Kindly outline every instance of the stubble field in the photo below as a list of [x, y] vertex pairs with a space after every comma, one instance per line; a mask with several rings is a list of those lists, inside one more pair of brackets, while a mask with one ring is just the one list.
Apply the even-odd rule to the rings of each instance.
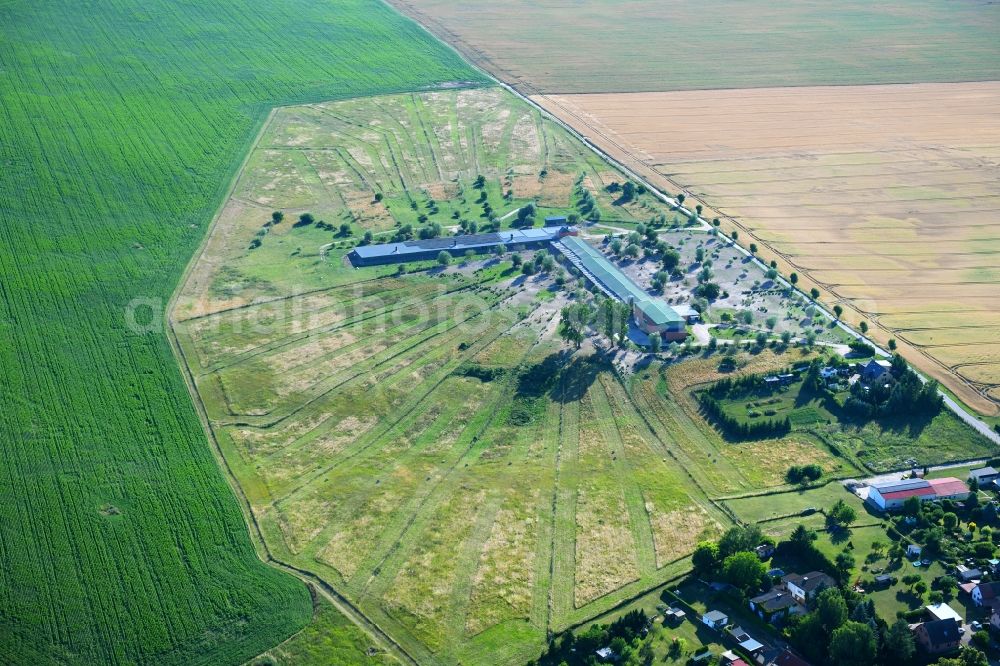
[[1000, 7], [986, 2], [927, 0], [880, 2], [849, 0], [833, 3], [810, 0], [776, 3], [761, 0], [707, 0], [702, 2], [613, 0], [568, 3], [555, 0], [515, 0], [501, 3], [484, 0], [390, 0], [393, 5], [425, 25], [477, 65], [526, 94], [622, 92], [819, 85], [994, 80], [1000, 78]]
[[605, 95], [545, 96], [537, 100], [668, 190], [684, 189], [742, 231], [744, 240], [773, 248], [785, 270], [796, 270], [850, 310], [848, 321], [876, 324], [877, 339], [896, 338], [908, 359], [944, 382], [972, 406], [988, 415], [996, 412], [1000, 382], [1000, 352], [992, 342], [1000, 337], [1000, 276], [995, 259], [1000, 243], [995, 224], [1000, 198], [1000, 83], [800, 88]]

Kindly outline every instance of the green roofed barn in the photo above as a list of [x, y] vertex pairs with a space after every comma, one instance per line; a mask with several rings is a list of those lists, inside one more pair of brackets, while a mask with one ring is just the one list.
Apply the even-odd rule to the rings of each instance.
[[684, 339], [686, 336], [685, 321], [677, 312], [662, 300], [650, 298], [634, 304], [635, 317], [640, 328], [647, 333], [653, 331], [658, 332], [671, 339]]
[[652, 297], [625, 275], [600, 252], [581, 239], [571, 236], [567, 236], [554, 243], [554, 247], [559, 250], [590, 280], [609, 295], [632, 306], [634, 316], [639, 329], [648, 334], [661, 334], [666, 340], [684, 340], [687, 336], [685, 319], [664, 301]]

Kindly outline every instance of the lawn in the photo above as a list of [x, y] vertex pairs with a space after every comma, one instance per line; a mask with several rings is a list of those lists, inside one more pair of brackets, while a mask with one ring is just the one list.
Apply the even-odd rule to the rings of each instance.
[[[0, 349], [0, 441], [4, 456], [0, 529], [0, 661], [15, 663], [241, 663], [289, 636], [309, 620], [310, 604], [304, 584], [259, 562], [240, 510], [211, 452], [162, 328], [162, 311], [272, 105], [387, 92], [482, 78], [416, 27], [374, 0], [343, 0], [327, 5], [294, 0], [263, 4], [232, 0], [210, 4], [120, 0], [88, 5], [52, 0], [18, 2], [2, 3], [0, 49], [0, 231], [0, 326], [5, 342]], [[129, 303], [140, 303], [138, 321], [152, 325], [138, 335], [127, 327]]]
[[726, 504], [743, 520], [749, 522], [758, 522], [775, 520], [779, 518], [800, 515], [808, 509], [822, 510], [828, 508], [838, 500], [843, 500], [855, 506], [864, 521], [865, 512], [860, 499], [845, 489], [841, 483], [835, 481], [819, 487], [768, 494], [755, 495], [725, 500]]

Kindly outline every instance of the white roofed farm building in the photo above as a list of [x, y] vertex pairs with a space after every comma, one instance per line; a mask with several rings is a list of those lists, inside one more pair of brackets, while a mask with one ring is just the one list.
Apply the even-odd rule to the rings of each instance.
[[909, 479], [871, 484], [868, 495], [868, 501], [878, 509], [884, 511], [889, 511], [901, 508], [908, 498], [917, 497], [922, 501], [926, 501], [946, 499], [963, 500], [971, 493], [965, 483], [956, 478], [948, 477], [936, 479]]

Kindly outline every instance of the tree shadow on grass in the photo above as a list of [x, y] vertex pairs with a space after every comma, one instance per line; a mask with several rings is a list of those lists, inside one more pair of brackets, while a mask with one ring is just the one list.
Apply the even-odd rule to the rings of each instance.
[[563, 369], [560, 381], [551, 389], [550, 396], [556, 403], [568, 404], [582, 399], [601, 372], [610, 370], [609, 366], [604, 362], [591, 357], [584, 358], [576, 357]]
[[875, 421], [884, 431], [899, 435], [903, 435], [915, 439], [920, 437], [923, 432], [931, 423], [935, 419], [939, 412], [932, 413], [922, 412], [923, 413], [907, 415], [904, 417], [882, 418]]
[[539, 362], [522, 370], [518, 376], [515, 388], [516, 398], [532, 400], [545, 396], [557, 403], [568, 403], [580, 400], [590, 388], [600, 372], [610, 370], [608, 363], [596, 357], [573, 356], [567, 349], [549, 355]]
[[828, 528], [831, 544], [838, 545], [848, 542], [851, 536], [851, 533], [849, 529], [832, 526]]
[[901, 589], [896, 592], [895, 597], [897, 601], [902, 604], [905, 604], [908, 609], [912, 610], [922, 605], [923, 599], [914, 592], [912, 592], [907, 589]]

